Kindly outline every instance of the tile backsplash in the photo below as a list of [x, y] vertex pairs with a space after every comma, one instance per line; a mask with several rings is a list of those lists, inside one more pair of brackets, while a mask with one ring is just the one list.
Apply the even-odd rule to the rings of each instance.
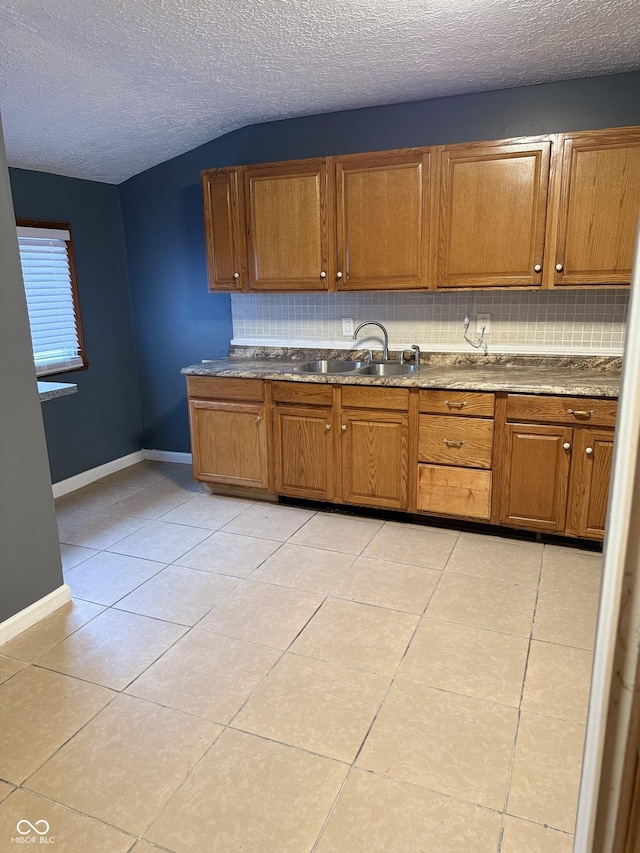
[[[232, 294], [233, 345], [307, 346], [351, 349], [355, 345], [351, 337], [342, 335], [342, 318], [353, 318], [355, 326], [366, 320], [377, 320], [388, 328], [391, 351], [417, 343], [424, 351], [473, 352], [473, 348], [463, 340], [463, 321], [466, 314], [470, 317], [469, 337], [477, 341], [476, 314], [491, 314], [491, 330], [486, 339], [489, 353], [565, 354], [573, 352], [620, 355], [623, 349], [628, 299], [628, 290], [586, 290], [553, 291], [422, 293], [302, 293]], [[377, 347], [376, 329], [363, 330], [359, 338], [360, 346]]]

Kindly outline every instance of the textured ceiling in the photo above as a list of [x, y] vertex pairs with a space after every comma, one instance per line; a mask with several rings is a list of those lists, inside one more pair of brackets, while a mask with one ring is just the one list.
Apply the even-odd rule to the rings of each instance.
[[54, 0], [0, 0], [0, 104], [10, 165], [115, 183], [243, 125], [295, 116], [640, 69], [640, 8], [637, 0]]

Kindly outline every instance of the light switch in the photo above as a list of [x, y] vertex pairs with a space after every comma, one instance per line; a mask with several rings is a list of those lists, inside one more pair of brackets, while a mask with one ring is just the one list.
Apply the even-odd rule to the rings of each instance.
[[354, 328], [354, 322], [353, 318], [342, 318], [342, 336], [353, 336]]

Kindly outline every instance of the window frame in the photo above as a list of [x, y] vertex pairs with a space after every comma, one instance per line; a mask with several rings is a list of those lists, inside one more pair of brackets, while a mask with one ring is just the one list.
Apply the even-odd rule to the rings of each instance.
[[82, 364], [75, 367], [64, 368], [54, 367], [50, 369], [45, 368], [39, 371], [36, 366], [37, 377], [60, 375], [87, 370], [89, 366], [86, 354], [78, 289], [72, 229], [70, 223], [54, 221], [34, 219], [16, 218], [16, 227], [22, 227], [39, 228], [53, 230], [63, 230], [69, 232], [69, 239], [65, 241], [67, 249], [67, 257], [73, 306], [78, 342], [78, 357], [82, 359]]

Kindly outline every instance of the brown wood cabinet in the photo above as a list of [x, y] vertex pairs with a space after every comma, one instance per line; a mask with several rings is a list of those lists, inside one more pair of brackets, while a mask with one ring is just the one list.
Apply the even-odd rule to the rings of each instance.
[[203, 197], [209, 291], [214, 292], [219, 290], [226, 291], [240, 291], [247, 288], [246, 248], [244, 200], [242, 181], [243, 168], [239, 167], [203, 171], [201, 176]]
[[616, 130], [595, 131], [560, 135], [558, 145], [558, 173], [555, 192], [551, 207], [552, 219], [545, 255], [546, 286], [630, 285], [640, 209], [640, 128], [623, 128]]
[[204, 171], [202, 179], [210, 290], [373, 290], [614, 286], [629, 285], [640, 206], [640, 127], [604, 130], [310, 159]]
[[326, 157], [306, 160], [246, 167], [244, 174], [244, 183], [248, 238], [248, 286], [250, 290], [323, 290], [327, 288], [328, 276], [333, 267], [333, 241], [329, 231], [332, 214], [333, 201], [329, 179], [329, 165]]
[[551, 148], [551, 139], [546, 138], [496, 143], [476, 143], [444, 147], [440, 154], [437, 262], [436, 267], [436, 287], [441, 288], [536, 286], [541, 285]]
[[489, 521], [491, 513], [492, 472], [494, 421], [494, 393], [428, 390], [419, 392], [418, 447], [417, 511], [435, 514], [459, 516]]
[[613, 448], [616, 401], [610, 400], [509, 394], [505, 406], [507, 420], [519, 418], [530, 423], [504, 423], [500, 429], [496, 486], [498, 505], [497, 519], [500, 524], [601, 540], [604, 533]]
[[279, 494], [330, 502], [334, 500], [336, 491], [336, 457], [332, 386], [282, 382], [272, 382], [274, 442], [275, 488]]
[[430, 181], [431, 149], [419, 149], [410, 151], [392, 151], [339, 157], [335, 158], [337, 263], [337, 285], [339, 290], [404, 289], [426, 289], [428, 285], [428, 269], [430, 226]]
[[268, 428], [267, 407], [264, 401], [264, 383], [259, 380], [225, 379], [189, 376], [188, 381], [190, 424], [194, 477], [203, 482], [264, 490], [269, 488], [270, 437]]

